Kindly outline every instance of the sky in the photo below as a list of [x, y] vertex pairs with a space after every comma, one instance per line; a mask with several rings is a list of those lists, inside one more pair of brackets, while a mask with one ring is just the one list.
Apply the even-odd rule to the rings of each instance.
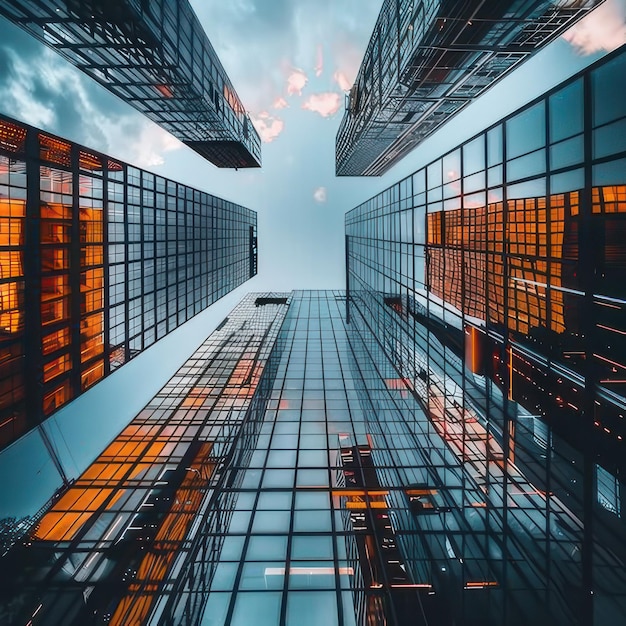
[[263, 140], [263, 166], [261, 170], [219, 170], [69, 64], [65, 60], [8, 22], [0, 23], [3, 35], [0, 45], [0, 111], [126, 161], [254, 209], [259, 217], [259, 276], [247, 289], [342, 288], [345, 282], [343, 217], [346, 211], [386, 187], [515, 108], [578, 69], [624, 39], [625, 0], [609, 0], [597, 11], [591, 27], [579, 27], [569, 42], [561, 40], [529, 62], [505, 88], [496, 88], [492, 104], [468, 110], [382, 178], [375, 179], [339, 178], [334, 177], [334, 138], [344, 110], [345, 92], [353, 82], [383, 0], [375, 0], [192, 0], [192, 5]]
[[[344, 216], [347, 211], [534, 98], [626, 41], [626, 0], [608, 0], [571, 32], [546, 48], [462, 112], [381, 178], [336, 178], [334, 174], [334, 140], [344, 109], [345, 92], [354, 80], [383, 0], [190, 0], [193, 7], [262, 138], [262, 169], [231, 171], [216, 168], [17, 27], [0, 18], [0, 112], [154, 172], [243, 205], [259, 212], [259, 275], [192, 320], [62, 410], [46, 423], [49, 432], [62, 454], [68, 474], [75, 476], [160, 388], [201, 341], [248, 291], [345, 288]], [[0, 480], [5, 472], [16, 472], [17, 463], [27, 455], [15, 452], [0, 455]], [[36, 467], [39, 478], [50, 468]], [[30, 444], [34, 449], [41, 444], [31, 437]]]

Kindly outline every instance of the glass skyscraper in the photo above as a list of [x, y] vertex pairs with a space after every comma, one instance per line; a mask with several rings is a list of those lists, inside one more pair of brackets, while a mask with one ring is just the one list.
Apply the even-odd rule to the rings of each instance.
[[169, 614], [169, 623], [196, 623], [206, 602], [201, 592], [208, 587], [232, 520], [236, 490], [242, 483], [235, 466], [248, 464], [261, 429], [259, 409], [267, 392], [272, 351], [288, 307], [288, 299], [267, 294], [247, 297], [185, 363], [174, 376], [75, 482], [61, 490], [32, 528], [28, 544], [15, 547], [6, 558], [29, 561], [25, 568], [15, 560], [6, 571], [21, 572], [13, 581], [2, 581], [6, 593], [0, 615], [6, 621], [28, 621], [35, 610], [39, 617], [32, 623], [68, 625], [73, 624], [143, 624]]
[[0, 14], [24, 29], [123, 100], [151, 119], [216, 166], [230, 168], [261, 167], [261, 143], [260, 138], [205, 32], [187, 0], [151, 0], [147, 2], [132, 0], [54, 0], [41, 3], [24, 0], [1, 0]]
[[455, 114], [534, 53], [555, 39], [600, 3], [596, 0], [566, 1], [524, 0], [508, 0], [474, 3], [455, 0], [385, 0], [353, 86], [350, 91], [345, 113], [336, 137], [336, 173], [342, 176], [377, 176], [384, 173]]
[[[257, 272], [255, 213], [7, 118], [0, 118], [0, 409], [2, 460], [31, 448], [33, 477], [53, 459], [59, 478], [39, 477], [51, 496], [42, 508], [40, 493], [15, 493], [21, 477], [9, 474], [2, 500], [28, 516], [0, 513], [0, 623], [33, 626], [528, 626], [596, 626], [626, 622], [626, 530], [622, 507], [625, 495], [626, 327], [626, 97], [626, 50], [621, 48], [346, 214], [346, 290], [249, 294], [216, 328], [140, 412], [69, 477], [70, 444], [41, 433], [44, 446], [6, 445]], [[429, 132], [498, 77], [589, 9], [595, 2], [406, 3], [386, 1], [348, 106], [353, 126], [342, 157], [361, 173], [380, 173]], [[115, 57], [85, 70], [159, 117], [163, 99], [201, 116], [230, 93], [207, 67], [204, 40], [184, 2], [68, 2], [0, 4], [79, 64], [92, 53]], [[188, 143], [223, 163], [244, 154], [238, 145]], [[404, 106], [374, 116], [382, 92]], [[192, 71], [202, 78], [203, 96], [182, 79]], [[366, 136], [375, 125], [381, 136]]]
[[[409, 389], [417, 397], [452, 458], [462, 461], [461, 486], [469, 491], [460, 510], [465, 521], [486, 529], [486, 553], [521, 550], [532, 543], [535, 557], [509, 554], [509, 565], [498, 571], [487, 557], [491, 581], [513, 598], [535, 591], [538, 623], [597, 624], [625, 619], [622, 548], [625, 536], [622, 515], [626, 394], [625, 378], [626, 292], [623, 279], [626, 267], [622, 241], [626, 233], [625, 106], [613, 93], [626, 71], [626, 55], [623, 48], [346, 214], [347, 265], [350, 317], [360, 319], [371, 331]], [[504, 609], [492, 623], [515, 623], [520, 616]], [[543, 559], [542, 573], [524, 571], [534, 558]], [[451, 477], [442, 484], [449, 488], [458, 480]], [[462, 623], [473, 623], [463, 608]], [[538, 527], [544, 535], [537, 543], [534, 537]]]
[[149, 346], [257, 273], [256, 212], [134, 167], [100, 153], [2, 116], [0, 120], [0, 340], [0, 445], [4, 447]]

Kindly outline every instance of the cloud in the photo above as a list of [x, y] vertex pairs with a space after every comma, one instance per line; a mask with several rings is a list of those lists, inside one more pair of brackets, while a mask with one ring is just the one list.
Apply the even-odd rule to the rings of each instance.
[[302, 105], [302, 108], [308, 110], [318, 113], [323, 117], [329, 117], [337, 113], [341, 105], [341, 96], [335, 92], [323, 92], [325, 93], [311, 94]]
[[316, 77], [320, 77], [323, 72], [324, 63], [323, 56], [323, 49], [321, 45], [318, 45], [317, 48], [316, 56], [315, 73]]
[[340, 88], [345, 91], [349, 90], [355, 81], [363, 58], [364, 49], [354, 43], [354, 39], [349, 37], [346, 33], [342, 33], [335, 41], [333, 45], [333, 57], [335, 60], [336, 70], [333, 75], [333, 79], [339, 84]]
[[351, 88], [353, 83], [349, 81], [346, 75], [342, 71], [337, 70], [333, 75], [333, 80], [335, 81], [342, 91], [349, 91]]
[[[182, 148], [184, 144], [177, 139], [172, 135], [155, 124], [150, 123], [146, 123], [143, 127], [137, 140], [127, 147], [130, 149], [130, 156], [126, 157], [135, 165], [146, 168], [159, 166], [164, 164], [164, 153], [174, 151]], [[119, 132], [119, 141], [124, 141], [124, 132]]]
[[293, 69], [290, 73], [287, 78], [287, 95], [302, 95], [302, 90], [306, 85], [308, 81], [308, 77], [306, 75], [302, 70], [298, 69]]
[[103, 152], [112, 153], [137, 166], [150, 168], [164, 163], [164, 153], [179, 149], [184, 144], [113, 96], [53, 52], [24, 33], [2, 20], [5, 35], [0, 50], [0, 108], [5, 112], [23, 121]]
[[[349, 78], [355, 76], [380, 9], [380, 0], [284, 0], [231, 0], [227, 2], [207, 2], [203, 0], [191, 0], [192, 5], [247, 110], [257, 113], [271, 108], [278, 95], [288, 96], [286, 78], [297, 67], [307, 78], [315, 77], [318, 45], [323, 42], [323, 72], [341, 71]], [[303, 92], [303, 86], [292, 85], [292, 98]]]
[[282, 97], [279, 97], [274, 100], [272, 107], [273, 108], [277, 110], [278, 110], [290, 107], [289, 106], [286, 100]]
[[325, 203], [327, 199], [327, 191], [325, 187], [319, 187], [314, 191], [313, 196], [314, 200], [319, 203]]
[[253, 123], [261, 138], [264, 143], [271, 143], [280, 135], [284, 128], [284, 122], [280, 119], [271, 115], [268, 112], [264, 111], [257, 116], [252, 116]]
[[591, 12], [577, 24], [564, 33], [563, 38], [573, 46], [578, 54], [586, 56], [601, 51], [612, 51], [626, 43], [626, 3], [622, 0], [608, 0]]

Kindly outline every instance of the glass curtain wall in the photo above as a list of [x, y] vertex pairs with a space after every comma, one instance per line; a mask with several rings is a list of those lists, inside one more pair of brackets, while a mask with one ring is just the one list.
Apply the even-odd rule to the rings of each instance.
[[544, 46], [558, 37], [600, 3], [596, 0], [582, 0], [575, 2], [549, 2], [533, 0], [521, 0], [474, 3], [457, 0], [385, 0], [356, 78], [346, 100], [346, 110], [336, 137], [336, 171], [338, 175], [357, 176], [375, 176], [383, 174], [438, 128], [501, 78]]
[[27, 0], [1, 0], [0, 13], [60, 54], [71, 63], [217, 166], [230, 168], [261, 167], [261, 140], [252, 122], [188, 0], [152, 0], [145, 2], [126, 0], [50, 0], [44, 3], [34, 3]]
[[46, 417], [256, 273], [256, 213], [241, 206], [131, 166], [45, 132], [3, 117], [0, 121], [0, 354], [0, 446], [5, 446], [42, 421]]
[[[621, 243], [626, 232], [625, 106], [614, 90], [626, 68], [626, 55], [621, 49], [499, 123], [346, 214], [349, 316], [374, 335], [397, 369], [400, 378], [426, 411], [432, 427], [445, 441], [447, 461], [462, 462], [461, 473], [449, 480], [471, 490], [456, 506], [466, 523], [479, 523], [498, 547], [486, 545], [487, 554], [508, 554], [508, 565], [484, 578], [502, 591], [482, 589], [474, 593], [536, 596], [541, 619], [587, 624], [624, 619], [623, 547], [625, 532], [622, 516], [624, 450], [626, 293], [623, 282], [626, 266]], [[489, 604], [495, 623], [515, 623], [523, 616], [494, 601]], [[535, 559], [537, 568], [531, 576], [523, 570]], [[470, 612], [462, 610], [463, 623], [472, 623]], [[534, 556], [522, 554], [533, 546]]]
[[243, 482], [232, 468], [247, 463], [260, 436], [259, 409], [267, 399], [267, 381], [273, 370], [267, 365], [288, 307], [288, 297], [273, 298], [271, 294], [248, 295], [148, 404], [106, 448], [83, 474], [60, 490], [32, 524], [26, 537], [11, 547], [4, 545], [1, 556], [0, 622], [60, 625], [108, 624], [121, 626], [168, 622], [162, 614], [176, 613], [176, 623], [197, 624], [206, 600], [206, 591], [225, 541], [227, 528], [239, 522], [232, 506], [236, 490]]

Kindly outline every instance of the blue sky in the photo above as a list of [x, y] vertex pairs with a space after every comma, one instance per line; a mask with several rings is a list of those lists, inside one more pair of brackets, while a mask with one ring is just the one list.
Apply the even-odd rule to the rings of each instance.
[[[626, 0], [608, 0], [571, 34], [548, 47], [465, 110], [380, 179], [335, 178], [334, 173], [334, 140], [344, 107], [344, 91], [352, 84], [383, 0], [191, 0], [193, 6], [239, 94], [263, 138], [263, 169], [237, 172], [217, 169], [24, 32], [0, 18], [0, 112], [158, 173], [244, 205], [259, 212], [259, 275], [181, 328], [48, 420], [47, 427], [62, 453], [68, 474], [74, 477], [135, 414], [247, 291], [335, 288], [344, 288], [344, 212], [424, 165], [625, 41]], [[0, 455], [0, 481], [5, 473], [16, 473], [17, 453]], [[36, 468], [40, 477], [53, 469], [48, 466]], [[33, 439], [19, 445], [40, 445]]]

